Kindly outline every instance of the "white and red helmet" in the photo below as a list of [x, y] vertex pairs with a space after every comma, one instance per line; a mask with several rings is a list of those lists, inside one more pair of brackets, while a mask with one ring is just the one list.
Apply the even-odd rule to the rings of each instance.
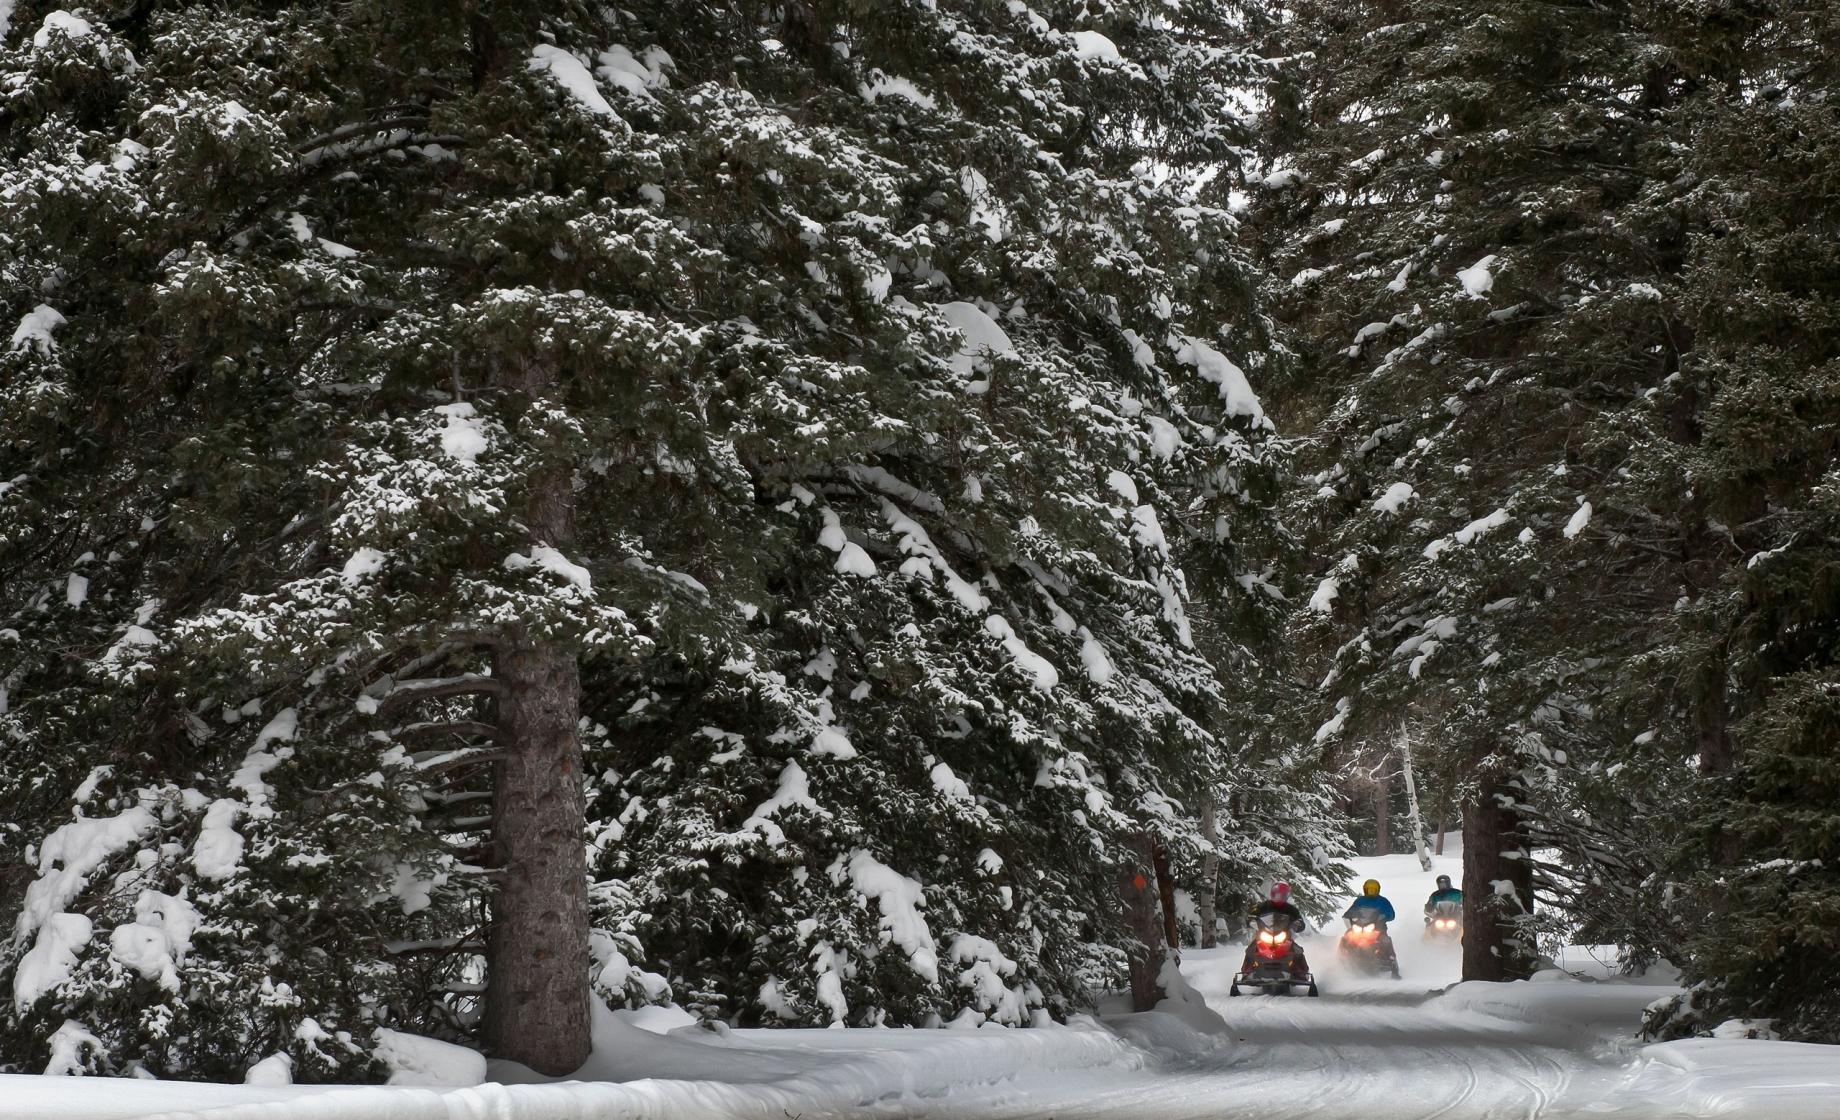
[[1269, 893], [1269, 899], [1273, 904], [1284, 905], [1290, 903], [1291, 887], [1287, 882], [1277, 881], [1272, 884]]

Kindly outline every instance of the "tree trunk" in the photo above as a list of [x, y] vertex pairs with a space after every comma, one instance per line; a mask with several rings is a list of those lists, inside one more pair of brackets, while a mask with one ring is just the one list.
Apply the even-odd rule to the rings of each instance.
[[1448, 828], [1448, 815], [1453, 801], [1457, 775], [1456, 765], [1448, 765], [1440, 789], [1437, 802], [1437, 832], [1434, 843], [1434, 854], [1440, 856], [1445, 855], [1445, 835]]
[[1708, 664], [1702, 667], [1699, 693], [1695, 703], [1695, 717], [1698, 745], [1698, 769], [1701, 774], [1710, 776], [1726, 773], [1735, 768], [1735, 755], [1729, 730], [1729, 709], [1726, 691], [1726, 661], [1722, 648], [1710, 655]]
[[580, 687], [576, 657], [531, 642], [507, 646], [495, 664], [508, 689], [500, 702], [500, 720], [512, 746], [509, 758], [497, 766], [492, 842], [499, 879], [488, 937], [484, 1035], [489, 1052], [554, 1077], [573, 1073], [587, 1059], [589, 1046], [587, 867], [580, 748], [576, 737]]
[[1175, 899], [1175, 887], [1166, 845], [1159, 840], [1152, 843], [1153, 863], [1162, 913], [1165, 942], [1168, 949], [1179, 956], [1180, 938]]
[[1405, 785], [1408, 796], [1409, 823], [1415, 851], [1422, 870], [1430, 871], [1433, 864], [1426, 845], [1413, 764], [1411, 739], [1408, 725], [1401, 721], [1400, 752]]
[[[1736, 768], [1736, 755], [1729, 727], [1729, 699], [1727, 693], [1727, 662], [1723, 647], [1712, 653], [1700, 673], [1699, 694], [1693, 707], [1698, 751], [1698, 770], [1702, 777], [1718, 782]], [[1722, 814], [1715, 814], [1709, 818], [1711, 859], [1719, 866], [1731, 866], [1740, 862], [1743, 852], [1740, 837], [1727, 826]]]
[[1536, 955], [1515, 920], [1532, 912], [1531, 864], [1520, 838], [1519, 824], [1508, 783], [1492, 771], [1484, 775], [1475, 803], [1465, 806], [1463, 815], [1464, 859], [1463, 887], [1464, 899], [1463, 980], [1494, 981], [1524, 979], [1532, 974]]
[[1389, 826], [1390, 794], [1390, 775], [1387, 770], [1387, 760], [1384, 756], [1374, 778], [1374, 809], [1376, 832], [1376, 856], [1390, 855], [1391, 839]]
[[1145, 835], [1130, 845], [1120, 870], [1119, 891], [1123, 902], [1127, 939], [1126, 947], [1133, 1011], [1151, 1011], [1162, 997], [1159, 980], [1163, 963], [1162, 932], [1158, 927], [1152, 880], [1154, 875], [1149, 840]]
[[1200, 823], [1204, 841], [1208, 846], [1202, 860], [1202, 880], [1197, 898], [1200, 924], [1199, 944], [1202, 949], [1215, 948], [1217, 923], [1216, 904], [1219, 855], [1213, 850], [1218, 838], [1215, 800], [1210, 796], [1204, 801]]
[[[493, 674], [505, 684], [497, 710], [508, 758], [496, 765], [491, 844], [497, 880], [488, 935], [483, 1033], [489, 1052], [553, 1077], [573, 1073], [587, 1058], [590, 1046], [588, 880], [579, 724], [581, 686], [576, 652], [513, 630], [496, 653]], [[574, 542], [572, 469], [558, 462], [539, 469], [531, 478], [523, 517], [533, 542], [561, 549]], [[502, 371], [500, 383], [531, 400], [539, 399], [550, 385], [549, 370], [533, 362]]]

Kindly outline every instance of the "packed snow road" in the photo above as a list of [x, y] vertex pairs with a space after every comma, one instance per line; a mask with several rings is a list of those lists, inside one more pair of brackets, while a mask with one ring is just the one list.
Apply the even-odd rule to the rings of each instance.
[[[1190, 954], [1185, 972], [1222, 1022], [1213, 1025], [1197, 1014], [1183, 1016], [1195, 1028], [1213, 1027], [1213, 1046], [1191, 1039], [1192, 1056], [1124, 1072], [1116, 1068], [1023, 1075], [983, 1094], [888, 1102], [887, 1115], [998, 1118], [1174, 1119], [1254, 1116], [1264, 1120], [1388, 1120], [1672, 1116], [1674, 1112], [1631, 1111], [1622, 1088], [1633, 1080], [1630, 1029], [1656, 990], [1639, 986], [1566, 981], [1524, 985], [1506, 997], [1493, 986], [1465, 985], [1442, 995], [1402, 982], [1348, 984], [1328, 972], [1322, 998], [1226, 996], [1239, 949]], [[1119, 1024], [1147, 1049], [1181, 1049], [1169, 1023]]]
[[1166, 1012], [1109, 1020], [1142, 1051], [1164, 1059], [1136, 1065], [1023, 1073], [995, 1087], [883, 1101], [875, 1115], [986, 1120], [1344, 1120], [1680, 1120], [1728, 1116], [1759, 1120], [1840, 1120], [1840, 1048], [1733, 1039], [1705, 1039], [1645, 1047], [1635, 1039], [1646, 1005], [1676, 990], [1669, 984], [1612, 979], [1613, 964], [1584, 953], [1528, 983], [1460, 984], [1460, 948], [1421, 941], [1417, 916], [1439, 873], [1460, 873], [1460, 850], [1454, 845], [1427, 870], [1409, 855], [1356, 860], [1351, 896], [1362, 878], [1377, 878], [1400, 912], [1393, 932], [1403, 979], [1353, 977], [1338, 967], [1333, 946], [1341, 924], [1332, 920], [1302, 942], [1321, 985], [1320, 998], [1228, 995], [1242, 947], [1185, 952], [1182, 973], [1192, 991]]

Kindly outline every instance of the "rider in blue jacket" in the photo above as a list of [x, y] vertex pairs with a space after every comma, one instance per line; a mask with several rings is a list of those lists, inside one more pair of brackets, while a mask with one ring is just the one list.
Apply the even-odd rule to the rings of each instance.
[[[1370, 879], [1364, 882], [1362, 896], [1356, 899], [1344, 914], [1344, 918], [1354, 920], [1365, 915], [1370, 921], [1376, 918], [1385, 923], [1391, 923], [1396, 916], [1393, 905], [1380, 892], [1380, 883], [1376, 880]], [[1395, 948], [1390, 934], [1383, 930], [1379, 934], [1379, 948], [1383, 956], [1383, 960], [1395, 979], [1400, 976]]]
[[1344, 914], [1345, 918], [1354, 917], [1357, 911], [1365, 909], [1377, 912], [1380, 918], [1389, 924], [1394, 921], [1396, 915], [1393, 905], [1380, 892], [1380, 883], [1376, 880], [1370, 879], [1364, 882], [1362, 896], [1354, 901]]

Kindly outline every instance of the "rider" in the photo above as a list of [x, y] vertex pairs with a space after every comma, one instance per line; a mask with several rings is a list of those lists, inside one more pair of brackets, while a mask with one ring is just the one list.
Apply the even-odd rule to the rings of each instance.
[[[1391, 923], [1395, 918], [1394, 906], [1381, 893], [1381, 885], [1377, 880], [1368, 879], [1363, 884], [1361, 897], [1357, 898], [1343, 915], [1345, 919], [1353, 919], [1364, 912], [1369, 922], [1377, 919], [1385, 923]], [[1390, 933], [1384, 932], [1384, 926], [1380, 935], [1380, 945], [1397, 979], [1398, 973], [1397, 959]]]
[[1439, 875], [1436, 880], [1436, 890], [1429, 895], [1424, 910], [1427, 922], [1431, 921], [1431, 916], [1440, 903], [1454, 903], [1460, 905], [1463, 900], [1463, 892], [1453, 887], [1451, 877], [1447, 875]]
[[[1306, 921], [1301, 911], [1291, 900], [1291, 887], [1287, 882], [1278, 881], [1271, 886], [1267, 900], [1255, 907], [1250, 916], [1254, 924], [1266, 916], [1281, 915], [1289, 920], [1289, 930], [1293, 937], [1306, 928]], [[1292, 970], [1294, 975], [1301, 976], [1307, 974], [1308, 969], [1301, 946], [1292, 941], [1295, 953], [1292, 959]], [[1241, 971], [1249, 971], [1253, 968], [1256, 942], [1248, 943]]]
[[1376, 913], [1380, 919], [1388, 923], [1394, 922], [1396, 914], [1393, 905], [1381, 893], [1381, 885], [1377, 880], [1369, 879], [1363, 883], [1362, 897], [1356, 899], [1344, 914], [1344, 918], [1353, 918], [1358, 910], [1370, 910]]

